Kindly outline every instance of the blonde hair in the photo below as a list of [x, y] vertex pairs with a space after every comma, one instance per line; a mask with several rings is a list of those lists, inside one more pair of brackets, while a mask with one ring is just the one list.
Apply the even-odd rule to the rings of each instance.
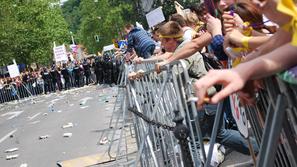
[[199, 18], [198, 17], [195, 13], [191, 12], [187, 13], [186, 14], [186, 21], [187, 25], [193, 27], [191, 26], [196, 26], [199, 22]]
[[182, 39], [183, 35], [183, 31], [181, 27], [177, 22], [173, 21], [170, 21], [161, 26], [159, 30], [158, 31], [160, 35], [160, 38], [167, 38]]

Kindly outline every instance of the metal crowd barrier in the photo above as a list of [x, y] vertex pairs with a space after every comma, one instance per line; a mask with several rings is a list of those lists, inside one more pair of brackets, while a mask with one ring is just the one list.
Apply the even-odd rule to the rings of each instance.
[[[174, 63], [167, 67], [161, 74], [157, 74], [154, 70], [156, 61], [144, 61], [144, 63], [137, 65], [131, 65], [129, 72], [133, 71], [137, 73], [135, 77], [127, 83], [128, 108], [134, 115], [135, 133], [138, 147], [138, 151], [134, 166], [168, 166], [210, 166], [214, 145], [219, 125], [219, 121], [223, 113], [222, 109], [223, 103], [218, 105], [213, 128], [211, 136], [209, 150], [207, 156], [205, 152], [199, 123], [196, 112], [195, 102], [189, 99], [193, 98], [191, 82], [185, 66], [182, 61]], [[297, 139], [297, 129], [296, 122], [297, 114], [296, 110], [297, 100], [297, 87], [286, 83], [275, 77], [266, 78], [265, 85], [267, 87], [257, 94], [257, 105], [253, 107], [244, 106], [246, 111], [239, 114], [246, 114], [252, 131], [260, 148], [257, 158], [253, 157], [257, 167], [268, 167], [272, 166], [281, 167], [292, 167], [297, 166], [297, 154], [293, 152], [297, 149], [296, 145]], [[249, 151], [253, 152], [252, 147]]]
[[161, 74], [157, 74], [154, 70], [156, 61], [145, 61], [141, 64], [135, 65], [134, 71], [138, 72], [141, 70], [140, 75], [137, 79], [128, 81], [127, 90], [129, 104], [128, 105], [129, 109], [134, 115], [135, 132], [138, 146], [138, 152], [134, 166], [140, 165], [145, 167], [158, 166], [201, 166], [206, 160], [206, 156], [203, 143], [203, 140], [198, 119], [195, 101], [191, 100], [193, 97], [192, 85], [184, 62], [180, 61], [172, 64], [165, 69]]
[[0, 91], [0, 103], [4, 103], [16, 100], [18, 101], [22, 99], [32, 99], [33, 96], [40, 94], [43, 92], [41, 87], [40, 86], [40, 85], [35, 82], [19, 83], [12, 82], [12, 83], [4, 85]]
[[252, 130], [255, 135], [257, 141], [260, 146], [260, 151], [258, 155], [257, 162], [257, 167], [268, 167], [272, 166], [281, 167], [293, 167], [297, 166], [297, 155], [295, 151], [297, 150], [297, 85], [292, 85], [284, 82], [276, 77], [272, 77], [265, 79], [265, 89], [261, 90], [258, 95], [257, 100], [256, 106], [252, 107], [247, 107], [247, 116], [250, 122]]

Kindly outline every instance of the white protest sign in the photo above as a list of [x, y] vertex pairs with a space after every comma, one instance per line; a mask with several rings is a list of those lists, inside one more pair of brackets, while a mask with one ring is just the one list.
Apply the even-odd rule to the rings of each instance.
[[183, 10], [184, 10], [184, 7], [177, 2], [178, 1], [174, 1], [175, 8], [177, 13], [183, 16], [184, 18], [185, 16], [185, 14]]
[[63, 45], [61, 45], [53, 48], [55, 59], [56, 62], [63, 61], [67, 61], [68, 59], [65, 46]]
[[110, 45], [104, 46], [103, 48], [103, 52], [115, 49], [115, 48], [114, 44], [112, 44]]
[[74, 44], [71, 44], [70, 47], [73, 53], [76, 53], [78, 48], [78, 46]]
[[16, 64], [12, 64], [12, 65], [7, 66], [10, 77], [13, 78], [21, 75], [20, 74], [17, 64], [16, 66]]
[[235, 93], [229, 96], [231, 101], [230, 102], [232, 114], [234, 119], [235, 119], [239, 132], [246, 138], [248, 138], [248, 121], [246, 115], [246, 111], [244, 107], [241, 107], [239, 103], [240, 103], [238, 95]]
[[164, 21], [165, 19], [163, 12], [161, 7], [160, 7], [156, 8], [156, 9], [152, 11], [147, 14], [146, 13], [146, 18], [149, 26], [150, 28]]

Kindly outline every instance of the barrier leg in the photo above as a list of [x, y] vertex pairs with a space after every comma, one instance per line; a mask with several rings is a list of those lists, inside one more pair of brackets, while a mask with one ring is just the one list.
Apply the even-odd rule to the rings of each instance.
[[[277, 99], [276, 104], [275, 112], [273, 116], [268, 117], [265, 123], [264, 132], [264, 136], [262, 139], [260, 152], [259, 156], [259, 160], [257, 164], [258, 167], [266, 167], [273, 166], [275, 154], [278, 147], [277, 147], [279, 139], [280, 131], [281, 133], [283, 119], [286, 111], [285, 109], [286, 107], [286, 103], [284, 95], [280, 94], [282, 95], [278, 95]], [[268, 118], [272, 118], [271, 125], [272, 126], [267, 126], [269, 121]], [[268, 112], [269, 116], [271, 112], [271, 109], [269, 114]], [[267, 143], [266, 145], [264, 144]]]
[[189, 135], [190, 131], [189, 130], [183, 123], [183, 119], [181, 115], [179, 115], [179, 111], [177, 109], [175, 112], [175, 117], [173, 121], [177, 124], [176, 125], [174, 129], [174, 133], [175, 137], [179, 140], [179, 144], [181, 149], [182, 157], [184, 166], [187, 167], [193, 167], [193, 163], [192, 158], [189, 147], [188, 140]]
[[211, 160], [214, 146], [216, 140], [217, 132], [219, 127], [220, 119], [221, 119], [223, 106], [223, 102], [220, 102], [218, 105], [218, 106], [216, 114], [213, 128], [210, 142], [209, 151], [208, 149], [207, 159], [205, 165], [207, 167], [211, 166], [210, 165]]

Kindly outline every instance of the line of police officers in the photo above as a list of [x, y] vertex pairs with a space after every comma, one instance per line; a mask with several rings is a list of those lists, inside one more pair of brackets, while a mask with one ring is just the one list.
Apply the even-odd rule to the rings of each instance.
[[[75, 62], [74, 64], [72, 63], [63, 64], [61, 68], [54, 65], [50, 68], [44, 68], [41, 72], [42, 78], [44, 81], [44, 89], [45, 93], [50, 92], [55, 92], [57, 88], [61, 91], [63, 89], [67, 90], [71, 87], [79, 87], [90, 84], [92, 79], [92, 73], [94, 73], [96, 78], [94, 82], [97, 84], [107, 84], [111, 86], [113, 83], [116, 84], [120, 73], [121, 60], [117, 57], [113, 57], [110, 53], [103, 56], [101, 56], [91, 60], [89, 59], [84, 60], [82, 63]], [[62, 84], [61, 78], [64, 78], [64, 84]]]

